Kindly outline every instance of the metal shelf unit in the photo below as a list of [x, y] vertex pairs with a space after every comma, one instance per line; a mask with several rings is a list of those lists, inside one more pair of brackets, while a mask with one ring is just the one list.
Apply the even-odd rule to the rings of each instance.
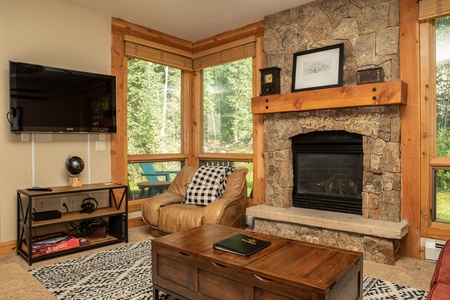
[[[128, 186], [111, 183], [99, 183], [97, 184], [88, 184], [77, 187], [64, 186], [58, 187], [52, 187], [50, 191], [38, 191], [23, 189], [17, 190], [17, 253], [27, 260], [30, 266], [34, 262], [59, 256], [103, 246], [123, 242], [128, 243]], [[32, 242], [33, 232], [37, 229], [41, 229], [47, 233], [54, 233], [62, 231], [61, 228], [67, 228], [67, 224], [82, 222], [87, 220], [91, 220], [101, 218], [107, 220], [107, 233], [106, 237], [98, 238], [89, 238], [89, 244], [70, 249], [41, 256], [32, 257]], [[32, 218], [33, 205], [37, 200], [44, 201], [57, 201], [54, 196], [65, 195], [77, 195], [82, 196], [93, 192], [103, 192], [108, 193], [109, 206], [100, 207], [91, 213], [81, 213], [77, 211], [62, 213], [60, 218], [47, 220], [35, 221]]]

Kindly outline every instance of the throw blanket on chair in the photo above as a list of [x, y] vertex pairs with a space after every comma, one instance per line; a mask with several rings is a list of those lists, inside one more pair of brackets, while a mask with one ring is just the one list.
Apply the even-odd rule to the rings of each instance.
[[186, 204], [207, 205], [218, 199], [223, 193], [226, 187], [228, 175], [234, 171], [234, 166], [202, 166], [195, 173], [191, 183], [188, 184], [186, 195], [183, 202]]

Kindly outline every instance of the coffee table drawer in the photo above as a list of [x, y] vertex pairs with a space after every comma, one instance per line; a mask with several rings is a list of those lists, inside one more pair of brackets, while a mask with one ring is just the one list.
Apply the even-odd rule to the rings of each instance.
[[154, 284], [182, 295], [186, 296], [195, 294], [197, 289], [197, 269], [196, 265], [197, 255], [186, 253], [154, 244], [152, 247], [152, 259], [153, 273], [152, 278]]
[[163, 256], [160, 256], [157, 262], [157, 272], [155, 275], [159, 277], [159, 281], [162, 278], [167, 280], [171, 282], [190, 289], [191, 275], [196, 269], [194, 266], [183, 264], [179, 262]]
[[248, 299], [252, 299], [249, 296], [250, 290], [246, 285], [244, 282], [236, 280], [231, 279], [227, 277], [200, 269], [198, 271], [198, 292], [199, 294], [208, 298], [220, 300]]

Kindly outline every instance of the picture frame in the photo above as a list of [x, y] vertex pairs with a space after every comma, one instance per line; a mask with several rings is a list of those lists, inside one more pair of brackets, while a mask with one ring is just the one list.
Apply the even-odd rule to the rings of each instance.
[[291, 91], [293, 92], [334, 87], [338, 87], [343, 85], [343, 70], [344, 44], [342, 43], [310, 50], [294, 53], [293, 62], [292, 88]]

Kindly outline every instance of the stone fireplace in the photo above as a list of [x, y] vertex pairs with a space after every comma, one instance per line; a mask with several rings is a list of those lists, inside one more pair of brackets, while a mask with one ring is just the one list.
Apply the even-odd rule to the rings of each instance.
[[[398, 1], [387, 0], [373, 1], [349, 1], [319, 0], [266, 17], [264, 31], [264, 67], [281, 67], [281, 97], [258, 99], [256, 110], [252, 101], [253, 114], [264, 114], [264, 170], [266, 187], [264, 204], [248, 208], [247, 214], [254, 217], [254, 230], [260, 232], [363, 252], [365, 259], [391, 264], [399, 257], [401, 240], [407, 234], [408, 222], [401, 220], [400, 117], [400, 105], [387, 105], [391, 87], [386, 87], [383, 92], [372, 96], [369, 91], [377, 89], [369, 85], [360, 85], [356, 90], [356, 71], [382, 66], [384, 73], [384, 83], [399, 81], [399, 10]], [[361, 200], [361, 215], [299, 207], [293, 207], [294, 179], [292, 141], [298, 135], [320, 132], [343, 132], [362, 135], [362, 177], [360, 189], [358, 193]], [[343, 88], [334, 90], [320, 90], [308, 92], [290, 93], [294, 53], [344, 42], [344, 55]], [[369, 99], [377, 100], [372, 107]], [[365, 104], [359, 107], [354, 102]]]
[[[389, 264], [393, 264], [400, 254], [400, 241], [407, 231], [407, 223], [401, 220], [400, 126], [400, 106], [378, 106], [344, 109], [317, 110], [313, 111], [267, 114], [264, 121], [265, 133], [265, 143], [264, 148], [266, 183], [265, 205], [248, 208], [248, 214], [255, 217], [255, 231], [363, 252], [366, 259]], [[292, 142], [293, 137], [314, 132], [340, 133], [345, 132], [361, 135], [362, 139], [363, 165], [360, 195], [362, 202], [362, 215], [358, 215], [335, 212], [329, 212], [293, 207], [294, 176]]]

